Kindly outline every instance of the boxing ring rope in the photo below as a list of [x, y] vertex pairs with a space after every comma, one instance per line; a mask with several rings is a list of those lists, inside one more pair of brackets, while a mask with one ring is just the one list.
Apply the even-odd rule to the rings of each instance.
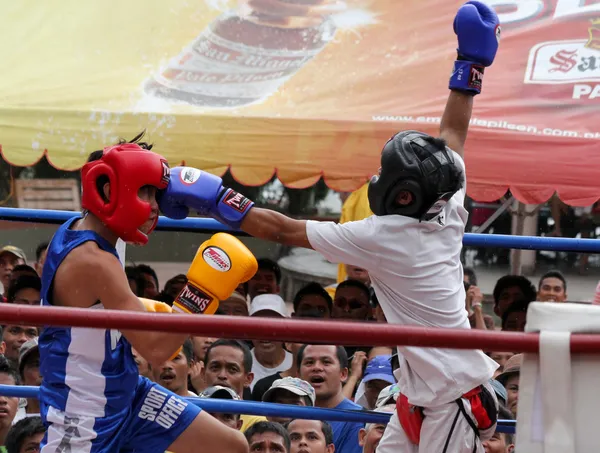
[[[260, 402], [240, 401], [193, 397], [188, 397], [184, 400], [211, 413], [227, 413], [264, 416], [273, 416], [317, 420], [384, 424], [388, 422], [391, 414], [371, 411], [346, 410], [330, 409]], [[31, 386], [22, 386], [0, 385], [0, 395], [23, 398], [39, 398], [39, 387]], [[516, 425], [515, 420], [498, 420], [498, 431], [514, 434]]]
[[[600, 253], [600, 240], [590, 239], [580, 239], [545, 237], [501, 235], [466, 233], [463, 242], [464, 246], [481, 247], [492, 247], [518, 249]], [[30, 222], [50, 224], [61, 224], [80, 213], [71, 211], [26, 209], [0, 207], [0, 220]], [[247, 235], [241, 231], [233, 230], [213, 219], [201, 218], [189, 218], [182, 220], [175, 220], [160, 216], [156, 231], [173, 231], [209, 233], [222, 231], [237, 235]]]
[[[271, 339], [284, 342], [323, 344], [342, 344], [348, 346], [361, 346], [366, 344], [374, 346], [400, 345], [404, 346], [461, 349], [481, 349], [487, 351], [539, 352], [539, 334], [531, 333], [504, 332], [462, 329], [432, 328], [391, 324], [334, 321], [268, 318], [268, 325], [264, 318], [241, 317], [217, 315], [206, 316], [178, 314], [146, 313], [112, 310], [77, 309], [65, 307], [48, 307], [6, 304], [0, 304], [0, 318], [4, 324], [35, 325], [166, 332], [175, 333], [185, 332], [195, 336], [252, 340]], [[588, 334], [572, 334], [571, 341], [571, 353], [600, 353], [600, 335]]]

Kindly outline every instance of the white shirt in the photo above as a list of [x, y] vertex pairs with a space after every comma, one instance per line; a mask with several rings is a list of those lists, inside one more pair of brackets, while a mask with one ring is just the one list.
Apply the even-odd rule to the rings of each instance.
[[[465, 303], [462, 265], [459, 259], [468, 212], [463, 208], [466, 186], [455, 194], [437, 218], [427, 222], [399, 215], [372, 216], [361, 221], [342, 223], [307, 221], [307, 236], [312, 247], [330, 261], [360, 266], [368, 271], [379, 302], [389, 323], [433, 327], [470, 329]], [[480, 350], [461, 350], [398, 346], [400, 366], [396, 373], [401, 392], [406, 395], [412, 404], [425, 407], [432, 407], [450, 402], [490, 379], [498, 365]], [[456, 161], [465, 168], [462, 159], [455, 153]]]
[[285, 357], [282, 363], [276, 367], [272, 368], [268, 368], [259, 363], [256, 357], [254, 348], [251, 351], [253, 363], [252, 366], [252, 373], [255, 375], [250, 387], [250, 390], [253, 390], [254, 385], [261, 379], [279, 372], [287, 371], [291, 368], [293, 363], [293, 359], [292, 354], [285, 350]]

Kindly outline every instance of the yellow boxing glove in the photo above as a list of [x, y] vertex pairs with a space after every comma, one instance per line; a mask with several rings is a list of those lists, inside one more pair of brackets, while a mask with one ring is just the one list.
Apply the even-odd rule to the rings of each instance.
[[239, 284], [247, 281], [254, 276], [258, 268], [257, 260], [250, 251], [242, 242], [232, 235], [224, 233], [217, 233], [201, 245], [187, 273], [188, 283], [184, 287], [173, 303], [173, 311], [195, 314], [214, 314], [218, 307], [220, 300], [224, 300], [230, 296]]
[[[163, 302], [153, 300], [145, 298], [139, 297], [139, 301], [140, 300], [144, 306], [147, 312], [164, 313], [172, 313], [173, 311], [172, 307], [167, 304]], [[171, 356], [169, 360], [173, 360], [182, 350], [182, 346], [180, 346], [175, 353]]]

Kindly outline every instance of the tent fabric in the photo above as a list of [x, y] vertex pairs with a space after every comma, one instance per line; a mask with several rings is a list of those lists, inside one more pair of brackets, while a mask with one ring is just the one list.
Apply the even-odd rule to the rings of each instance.
[[[0, 25], [6, 38], [0, 41], [0, 145], [4, 158], [13, 165], [31, 166], [45, 154], [54, 167], [71, 170], [80, 168], [90, 152], [146, 129], [156, 149], [175, 166], [181, 162], [221, 175], [229, 169], [236, 180], [247, 185], [261, 185], [276, 174], [286, 187], [308, 188], [322, 177], [330, 188], [341, 191], [357, 190], [378, 170], [380, 148], [393, 133], [408, 128], [436, 134], [447, 95], [447, 81], [455, 55], [456, 39], [451, 26], [460, 0], [315, 0], [298, 2], [277, 0], [170, 0], [142, 0], [87, 2], [73, 0], [23, 1], [0, 4]], [[568, 205], [590, 205], [600, 197], [600, 126], [596, 118], [600, 91], [600, 4], [568, 0], [487, 0], [497, 8], [503, 25], [501, 45], [495, 65], [486, 70], [483, 93], [477, 97], [466, 152], [469, 195], [480, 202], [499, 199], [509, 188], [522, 203], [544, 203], [555, 191]]]

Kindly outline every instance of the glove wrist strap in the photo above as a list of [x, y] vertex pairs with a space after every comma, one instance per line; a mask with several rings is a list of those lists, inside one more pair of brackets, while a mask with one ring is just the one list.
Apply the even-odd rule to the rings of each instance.
[[481, 64], [476, 62], [465, 60], [459, 56], [459, 59], [455, 61], [449, 84], [449, 89], [463, 92], [467, 94], [476, 95], [481, 93], [483, 78], [485, 67]]
[[253, 202], [242, 194], [228, 188], [223, 192], [217, 205], [217, 219], [223, 223], [233, 228], [239, 228], [243, 220], [253, 206]]

